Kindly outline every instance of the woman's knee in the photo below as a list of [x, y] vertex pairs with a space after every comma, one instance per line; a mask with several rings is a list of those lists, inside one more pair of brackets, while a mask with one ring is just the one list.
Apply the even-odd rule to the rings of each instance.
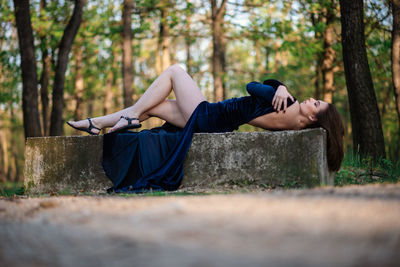
[[170, 65], [167, 69], [167, 71], [171, 72], [173, 74], [185, 72], [185, 70], [178, 64], [172, 64], [174, 65]]

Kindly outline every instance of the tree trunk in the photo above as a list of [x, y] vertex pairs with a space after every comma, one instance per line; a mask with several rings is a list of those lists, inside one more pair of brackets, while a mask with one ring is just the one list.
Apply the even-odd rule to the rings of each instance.
[[20, 179], [20, 173], [18, 163], [18, 159], [19, 151], [17, 151], [17, 148], [14, 135], [10, 137], [11, 141], [11, 158], [8, 171], [8, 180], [11, 181], [19, 181]]
[[317, 57], [315, 67], [315, 79], [314, 83], [315, 87], [315, 98], [317, 99], [321, 99], [322, 92], [320, 84], [322, 70], [321, 69], [322, 63], [322, 59], [319, 52], [316, 56]]
[[[17, 144], [16, 140], [18, 136], [10, 130], [9, 133], [8, 137], [9, 147], [10, 148], [8, 152], [9, 159], [8, 163], [7, 178], [8, 181], [17, 181], [20, 173], [18, 169], [18, 158], [20, 154], [17, 150]], [[16, 121], [16, 115], [14, 111], [13, 105], [10, 103], [9, 107], [10, 113], [10, 122]], [[12, 129], [13, 125], [11, 122], [9, 129]]]
[[394, 92], [396, 104], [396, 108], [398, 116], [399, 124], [400, 126], [400, 0], [392, 0], [393, 23], [392, 38], [392, 76]]
[[50, 135], [54, 136], [63, 135], [63, 117], [62, 119], [64, 104], [64, 90], [65, 74], [68, 63], [68, 55], [71, 50], [72, 45], [75, 37], [78, 31], [82, 18], [83, 9], [85, 2], [84, 0], [75, 0], [75, 4], [73, 13], [64, 31], [64, 33], [59, 46], [56, 69], [55, 70], [55, 76], [53, 92], [53, 103], [51, 117]]
[[75, 105], [74, 117], [74, 121], [78, 121], [82, 119], [82, 109], [81, 105], [83, 100], [84, 86], [84, 81], [82, 71], [82, 65], [83, 53], [81, 48], [77, 47], [75, 55], [75, 76], [74, 87], [75, 95], [74, 95], [76, 106]]
[[[316, 99], [321, 99], [322, 93], [320, 83], [321, 85], [322, 65], [323, 59], [323, 54], [319, 52], [318, 52], [316, 53], [315, 54], [315, 77], [314, 79], [315, 93], [314, 95]], [[318, 25], [321, 21], [321, 15], [315, 12], [310, 12], [310, 17], [312, 24], [314, 28], [314, 36], [315, 40], [319, 40], [321, 39], [321, 35], [319, 31], [316, 29], [318, 29]], [[303, 4], [303, 9], [308, 10], [309, 8]]]
[[218, 8], [216, 0], [211, 0], [212, 16], [212, 34], [213, 44], [212, 67], [214, 87], [214, 101], [222, 101], [226, 96], [226, 92], [224, 87], [225, 63], [225, 33], [223, 28], [224, 18], [225, 13], [227, 0], [223, 0], [220, 6]]
[[[48, 87], [50, 78], [51, 68], [51, 60], [50, 56], [48, 52], [47, 41], [46, 33], [41, 33], [40, 41], [40, 45], [42, 54], [42, 71], [40, 79], [40, 96], [42, 108], [42, 115], [43, 135], [48, 137], [49, 133], [49, 106]], [[46, 6], [46, 0], [40, 0], [40, 10], [42, 11]], [[40, 16], [41, 20], [46, 20], [47, 18]]]
[[23, 88], [22, 97], [23, 119], [25, 137], [38, 136], [42, 136], [39, 116], [38, 105], [37, 75], [36, 70], [36, 63], [34, 49], [33, 34], [32, 30], [29, 6], [29, 1], [19, 0], [14, 0], [15, 15], [18, 34], [19, 45], [21, 57], [21, 67]]
[[261, 56], [261, 46], [260, 41], [261, 40], [257, 39], [255, 40], [254, 40], [255, 58], [255, 62], [256, 66], [255, 66], [254, 70], [256, 73], [255, 81], [256, 80], [261, 80], [263, 77], [265, 72], [265, 68], [263, 66]]
[[268, 45], [265, 45], [264, 50], [265, 48], [265, 73], [269, 73], [269, 49]]
[[6, 130], [3, 126], [2, 123], [4, 122], [0, 121], [0, 181], [6, 181], [8, 176], [9, 161], [8, 148], [8, 142], [6, 134]]
[[87, 101], [87, 105], [88, 115], [90, 117], [92, 117], [94, 108], [94, 103], [95, 95], [93, 95], [89, 97]]
[[348, 91], [352, 125], [353, 143], [353, 149], [363, 157], [370, 156], [374, 159], [381, 157], [385, 157], [385, 152], [381, 121], [366, 53], [364, 29], [363, 16], [363, 0], [340, 0], [341, 19], [342, 29], [342, 39], [343, 55], [346, 83]]
[[336, 53], [332, 46], [334, 39], [334, 26], [333, 24], [335, 16], [334, 11], [335, 11], [334, 6], [336, 3], [332, 1], [332, 5], [326, 7], [327, 11], [326, 12], [326, 26], [324, 34], [324, 49], [322, 65], [323, 89], [323, 99], [325, 102], [332, 103], [333, 98], [334, 84], [334, 76], [333, 65], [336, 57]]
[[161, 50], [162, 54], [161, 59], [161, 64], [162, 70], [164, 70], [169, 66], [171, 65], [171, 60], [169, 50], [170, 43], [169, 34], [169, 25], [167, 20], [167, 16], [168, 12], [164, 7], [161, 11], [162, 24], [161, 22], [160, 26], [161, 46]]
[[105, 94], [104, 98], [103, 115], [107, 115], [110, 111], [111, 109], [112, 93], [112, 89], [114, 77], [113, 72], [111, 69], [107, 75]]
[[159, 35], [157, 51], [157, 59], [158, 61], [157, 66], [157, 70], [158, 74], [161, 74], [167, 67], [171, 65], [171, 60], [169, 50], [170, 45], [169, 32], [169, 24], [167, 20], [168, 12], [168, 2], [164, 1], [161, 1], [160, 12], [160, 16]]
[[133, 79], [134, 75], [133, 71], [132, 52], [132, 36], [131, 21], [131, 17], [133, 10], [133, 0], [124, 0], [123, 8], [122, 23], [123, 28], [122, 29], [122, 66], [123, 86], [123, 90], [124, 106], [125, 108], [133, 105]]
[[192, 73], [192, 65], [191, 46], [193, 41], [191, 35], [191, 18], [189, 12], [187, 13], [186, 22], [186, 26], [185, 39], [186, 57], [186, 62], [187, 72], [190, 76]]
[[116, 76], [114, 72], [118, 67], [118, 65], [116, 53], [114, 49], [112, 52], [112, 59], [111, 63], [112, 65], [108, 73], [107, 72], [106, 89], [104, 99], [103, 114], [106, 115], [110, 113], [111, 109], [111, 105], [113, 96], [112, 89], [115, 84], [115, 78]]
[[42, 108], [43, 135], [48, 137], [49, 133], [49, 106], [48, 87], [50, 78], [51, 66], [51, 59], [48, 53], [47, 48], [43, 48], [45, 49], [42, 49], [42, 72], [40, 80], [40, 87], [41, 85], [40, 92]]

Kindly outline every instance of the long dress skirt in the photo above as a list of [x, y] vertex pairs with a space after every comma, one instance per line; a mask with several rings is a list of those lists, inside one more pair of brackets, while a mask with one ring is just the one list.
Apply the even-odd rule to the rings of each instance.
[[202, 106], [206, 105], [207, 102], [202, 102], [194, 111], [184, 128], [179, 128], [167, 123], [160, 127], [149, 130], [143, 130], [139, 132], [109, 133], [104, 135], [103, 144], [103, 160], [102, 164], [106, 174], [115, 185], [107, 191], [110, 192], [125, 193], [133, 193], [144, 192], [150, 190], [176, 190], [180, 185], [183, 175], [183, 161], [191, 143], [193, 134], [196, 129], [196, 118]]

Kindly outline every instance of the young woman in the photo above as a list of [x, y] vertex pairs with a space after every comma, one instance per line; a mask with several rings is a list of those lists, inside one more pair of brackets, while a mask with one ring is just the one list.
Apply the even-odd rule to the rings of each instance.
[[[246, 123], [269, 130], [296, 130], [313, 127], [322, 127], [327, 131], [328, 143], [328, 166], [331, 171], [338, 171], [343, 157], [343, 137], [344, 131], [340, 115], [334, 106], [323, 101], [310, 98], [300, 103], [291, 95], [283, 84], [275, 80], [267, 80], [262, 83], [252, 82], [247, 85], [247, 90], [251, 96], [230, 99], [216, 103], [208, 103], [199, 88], [188, 74], [178, 65], [172, 65], [165, 70], [151, 85], [137, 102], [132, 106], [112, 114], [85, 120], [67, 122], [73, 128], [85, 131], [93, 135], [99, 134], [102, 128], [112, 127], [104, 137], [103, 166], [107, 174], [114, 184], [113, 191], [135, 191], [151, 188], [155, 189], [174, 190], [179, 186], [183, 173], [183, 160], [194, 132], [227, 132], [235, 130], [241, 125]], [[125, 130], [142, 127], [140, 122], [154, 116], [162, 119], [167, 122], [165, 126], [152, 131], [142, 131], [136, 134]], [[172, 89], [175, 94], [177, 100], [167, 100]], [[156, 148], [152, 150], [148, 148], [157, 143]], [[132, 146], [127, 150], [127, 142]], [[161, 151], [157, 151], [161, 147]]]

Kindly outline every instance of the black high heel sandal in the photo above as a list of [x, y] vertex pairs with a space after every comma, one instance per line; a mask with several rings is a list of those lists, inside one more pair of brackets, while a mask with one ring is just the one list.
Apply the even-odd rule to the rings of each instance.
[[[66, 122], [68, 125], [77, 130], [84, 131], [90, 134], [91, 135], [99, 135], [99, 134], [101, 130], [101, 129], [93, 125], [92, 120], [91, 122], [91, 118], [88, 117], [87, 119], [89, 122], [89, 127], [76, 127], [71, 124], [68, 122]], [[90, 130], [95, 129], [99, 130], [99, 133], [94, 133]]]
[[139, 123], [135, 124], [132, 124], [132, 121], [135, 120], [140, 120], [137, 118], [130, 118], [126, 116], [121, 116], [120, 119], [122, 118], [128, 121], [128, 124], [122, 127], [117, 130], [113, 131], [115, 133], [122, 132], [130, 129], [134, 129], [142, 127], [143, 126]]

